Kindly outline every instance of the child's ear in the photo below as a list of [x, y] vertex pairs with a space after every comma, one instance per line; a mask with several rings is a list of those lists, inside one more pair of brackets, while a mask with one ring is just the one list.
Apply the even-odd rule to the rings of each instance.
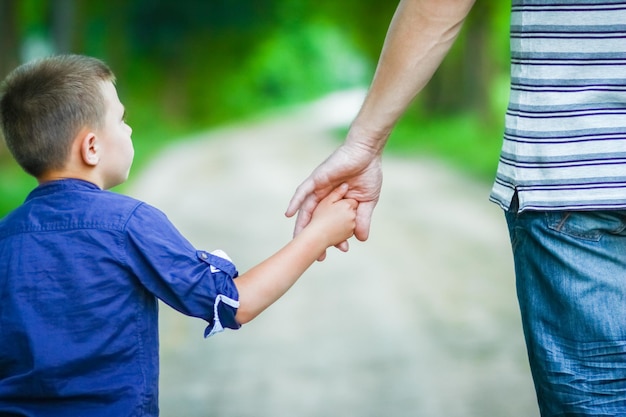
[[93, 132], [89, 131], [84, 131], [81, 135], [79, 139], [80, 143], [80, 151], [82, 159], [84, 163], [90, 166], [96, 166], [100, 159], [99, 149], [97, 136]]

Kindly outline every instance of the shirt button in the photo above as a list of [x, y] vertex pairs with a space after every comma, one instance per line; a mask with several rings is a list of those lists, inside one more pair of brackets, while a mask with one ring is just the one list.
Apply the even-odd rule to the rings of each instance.
[[206, 253], [202, 252], [201, 254], [201, 258], [203, 259], [207, 259], [208, 257], [208, 255]]

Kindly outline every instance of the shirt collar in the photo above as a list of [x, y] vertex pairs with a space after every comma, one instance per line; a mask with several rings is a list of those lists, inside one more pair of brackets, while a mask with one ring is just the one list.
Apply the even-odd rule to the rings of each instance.
[[26, 199], [26, 201], [39, 197], [52, 194], [57, 192], [69, 190], [101, 190], [98, 186], [93, 183], [84, 180], [73, 178], [68, 178], [66, 179], [55, 180], [42, 183], [29, 193]]

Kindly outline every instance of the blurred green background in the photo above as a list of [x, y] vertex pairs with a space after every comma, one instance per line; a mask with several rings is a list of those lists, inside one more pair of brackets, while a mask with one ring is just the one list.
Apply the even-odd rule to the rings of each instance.
[[[117, 75], [119, 94], [126, 107], [136, 149], [134, 171], [138, 170], [165, 145], [194, 133], [314, 99], [333, 91], [367, 86], [372, 76], [388, 25], [397, 3], [374, 0], [319, 0], [315, 2], [300, 0], [110, 0], [106, 2], [81, 0], [0, 0], [0, 74], [2, 78], [18, 64], [40, 56], [68, 52], [92, 55], [107, 61]], [[388, 151], [404, 155], [431, 154], [449, 161], [480, 180], [491, 181], [495, 171], [508, 90], [508, 2], [483, 1], [476, 4], [455, 46], [433, 79], [398, 125], [388, 145]], [[17, 168], [2, 142], [0, 146], [0, 217], [19, 204], [36, 182]], [[337, 132], [338, 143], [345, 132]]]

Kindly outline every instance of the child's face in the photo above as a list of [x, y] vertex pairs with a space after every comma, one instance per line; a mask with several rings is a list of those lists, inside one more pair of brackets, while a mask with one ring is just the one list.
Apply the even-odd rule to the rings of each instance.
[[134, 150], [131, 138], [132, 129], [125, 123], [125, 109], [118, 97], [116, 89], [112, 82], [102, 82], [102, 89], [105, 105], [105, 117], [101, 127], [97, 132], [101, 154], [101, 158], [99, 164], [102, 169], [103, 189], [107, 189], [123, 183], [127, 179], [134, 156]]

